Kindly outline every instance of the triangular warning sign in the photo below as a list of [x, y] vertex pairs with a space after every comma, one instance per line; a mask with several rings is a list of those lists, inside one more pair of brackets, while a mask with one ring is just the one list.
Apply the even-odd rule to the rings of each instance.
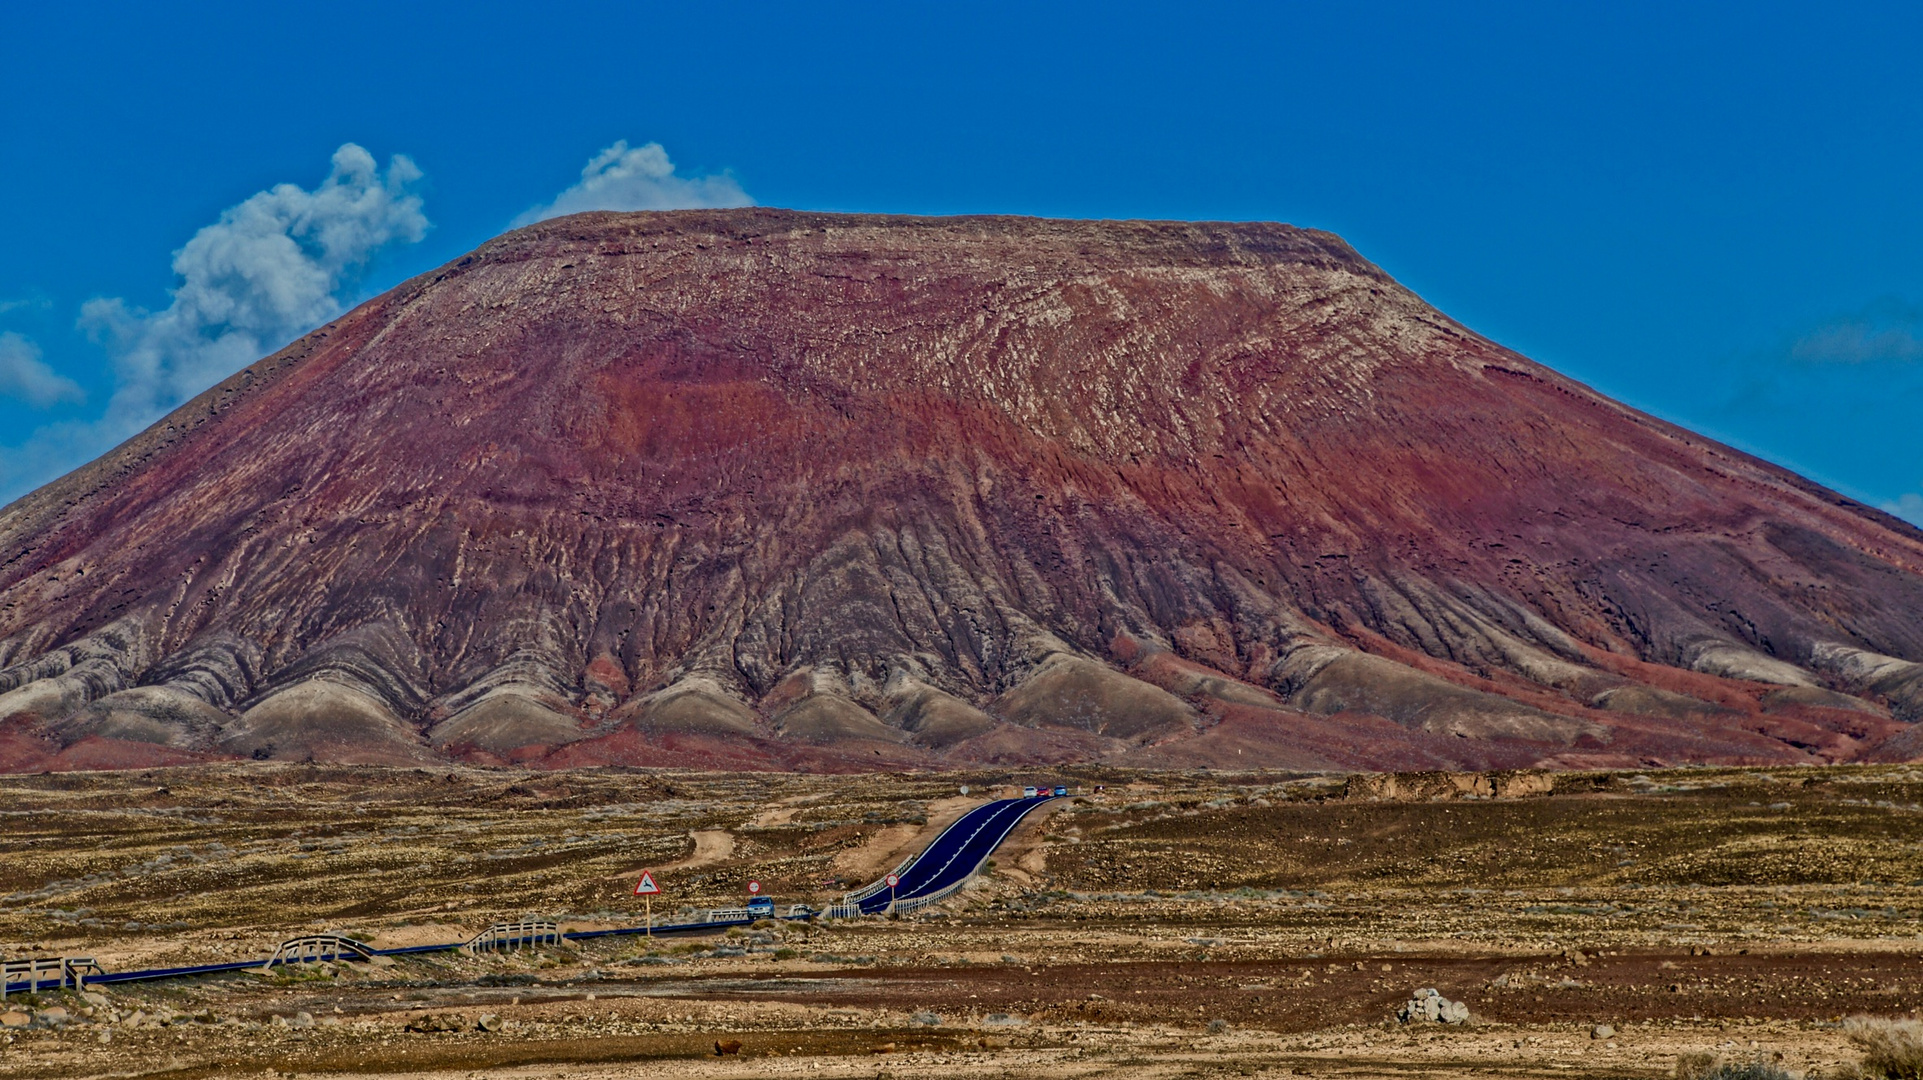
[[649, 871], [644, 871], [634, 890], [635, 895], [657, 894], [661, 891]]

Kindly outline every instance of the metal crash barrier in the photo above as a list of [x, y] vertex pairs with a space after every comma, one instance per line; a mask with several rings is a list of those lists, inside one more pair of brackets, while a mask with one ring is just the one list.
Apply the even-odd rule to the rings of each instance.
[[[822, 912], [825, 917], [833, 919], [853, 918], [861, 915], [861, 902], [888, 888], [885, 875], [873, 883], [858, 890], [844, 894], [841, 900], [832, 903]], [[905, 874], [908, 869], [921, 858], [921, 851], [908, 856], [890, 873], [899, 876]]]
[[792, 904], [784, 912], [774, 907], [756, 909], [746, 907], [706, 909], [701, 922], [707, 924], [729, 924], [754, 921], [771, 918], [787, 920], [805, 920], [815, 917], [816, 911], [804, 904]]
[[963, 879], [936, 891], [911, 898], [896, 900], [889, 909], [890, 913], [903, 915], [910, 914], [945, 900], [967, 884], [967, 879]]

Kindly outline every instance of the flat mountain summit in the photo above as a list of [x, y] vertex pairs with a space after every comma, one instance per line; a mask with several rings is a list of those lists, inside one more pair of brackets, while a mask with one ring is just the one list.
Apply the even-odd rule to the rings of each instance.
[[514, 232], [368, 303], [227, 380], [104, 457], [0, 510], [0, 769], [129, 767], [215, 758], [833, 769], [1103, 761], [1139, 766], [1315, 769], [1581, 767], [1904, 759], [1923, 751], [1923, 532], [1773, 466], [1618, 404], [1454, 323], [1330, 234], [1280, 225], [857, 216], [750, 210], [576, 215]]

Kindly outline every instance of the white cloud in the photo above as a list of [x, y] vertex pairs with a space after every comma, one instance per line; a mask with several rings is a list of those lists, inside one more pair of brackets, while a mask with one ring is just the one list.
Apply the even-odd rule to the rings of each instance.
[[47, 408], [63, 402], [77, 403], [84, 400], [84, 392], [76, 382], [55, 372], [41, 358], [41, 351], [33, 342], [16, 332], [0, 332], [0, 397], [14, 398], [38, 408]]
[[1887, 298], [1870, 305], [1861, 311], [1833, 321], [1798, 339], [1791, 348], [1791, 357], [1803, 361], [1846, 363], [1864, 363], [1882, 361], [1903, 361], [1923, 359], [1923, 310], [1892, 298]]
[[679, 176], [665, 150], [658, 142], [632, 148], [623, 139], [597, 153], [582, 170], [580, 181], [559, 194], [552, 202], [530, 209], [514, 220], [517, 226], [569, 214], [595, 210], [656, 210], [746, 207], [755, 203], [728, 172], [702, 176]]
[[335, 152], [329, 176], [312, 192], [284, 183], [231, 207], [174, 254], [173, 269], [181, 279], [168, 308], [151, 313], [132, 308], [119, 298], [91, 300], [82, 307], [81, 325], [109, 345], [119, 385], [108, 411], [146, 423], [222, 378], [342, 311], [337, 293], [353, 273], [379, 250], [397, 241], [417, 242], [428, 228], [419, 197], [406, 190], [422, 174], [406, 156], [393, 157], [384, 175], [369, 152], [350, 142]]
[[1923, 527], [1923, 495], [1907, 492], [1894, 501], [1882, 504], [1881, 509], [1920, 527]]
[[0, 314], [19, 309], [48, 309], [52, 306], [50, 300], [44, 296], [35, 295], [26, 297], [0, 299]]
[[422, 175], [410, 159], [396, 154], [383, 171], [367, 150], [349, 142], [333, 153], [329, 175], [312, 191], [285, 182], [229, 208], [174, 253], [173, 269], [180, 279], [166, 308], [149, 313], [117, 298], [96, 298], [83, 305], [80, 326], [108, 348], [117, 387], [101, 416], [91, 421], [50, 424], [34, 432], [22, 446], [0, 449], [0, 499], [9, 499], [73, 468], [143, 429], [180, 403], [342, 311], [340, 295], [375, 254], [392, 244], [419, 242], [428, 226], [420, 197], [408, 189]]

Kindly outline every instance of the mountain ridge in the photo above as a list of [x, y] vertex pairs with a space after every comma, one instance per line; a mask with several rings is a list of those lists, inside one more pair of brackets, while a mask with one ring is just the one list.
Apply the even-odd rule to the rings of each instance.
[[853, 768], [1088, 760], [1325, 768], [1810, 760], [1903, 752], [1923, 698], [1923, 533], [1780, 468], [1626, 407], [1459, 326], [1330, 234], [1262, 223], [1071, 222], [1007, 217], [907, 218], [756, 210], [576, 215], [510, 233], [374, 299], [208, 391], [100, 460], [0, 510], [0, 764], [67, 767], [185, 755]]

